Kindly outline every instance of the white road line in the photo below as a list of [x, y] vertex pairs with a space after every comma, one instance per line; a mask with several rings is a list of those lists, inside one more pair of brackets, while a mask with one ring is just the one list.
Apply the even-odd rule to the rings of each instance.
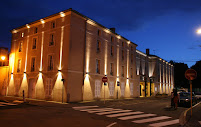
[[135, 111], [137, 112], [133, 112], [121, 113], [117, 114], [107, 115], [107, 117], [116, 117], [129, 115], [140, 114], [144, 113], [145, 112]]
[[95, 108], [93, 109], [82, 109], [84, 110], [81, 109], [80, 111], [94, 111], [107, 110], [112, 110], [114, 108]]
[[122, 112], [129, 112], [133, 110], [119, 110], [117, 111], [105, 112], [99, 113], [95, 113], [99, 115], [104, 115], [109, 114]]
[[0, 104], [7, 105], [18, 105], [16, 104], [8, 103], [2, 102], [0, 102]]
[[201, 121], [197, 121], [200, 123], [201, 125]]
[[159, 117], [149, 118], [145, 119], [132, 121], [132, 122], [137, 123], [144, 123], [156, 121], [161, 120], [168, 119], [172, 117], [165, 116], [161, 116]]
[[80, 109], [89, 108], [100, 107], [98, 106], [80, 106], [78, 107], [71, 107], [74, 109]]
[[0, 103], [0, 106], [2, 106], [2, 107], [7, 105], [2, 105]]
[[175, 120], [168, 121], [157, 123], [150, 124], [149, 126], [156, 127], [161, 127], [170, 125], [177, 124], [179, 123], [179, 119], [175, 119]]
[[156, 114], [141, 114], [143, 115], [139, 115], [129, 116], [117, 118], [123, 120], [127, 120], [131, 119], [140, 118], [152, 116], [156, 116]]
[[95, 113], [107, 111], [114, 111], [123, 110], [121, 109], [104, 109], [106, 110], [102, 110], [92, 111], [86, 111], [90, 113]]
[[111, 124], [105, 127], [110, 127], [116, 124], [118, 122], [115, 122]]

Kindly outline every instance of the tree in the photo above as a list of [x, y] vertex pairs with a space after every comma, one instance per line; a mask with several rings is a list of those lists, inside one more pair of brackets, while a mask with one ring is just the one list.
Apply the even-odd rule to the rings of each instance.
[[185, 77], [185, 72], [188, 68], [187, 64], [183, 63], [178, 63], [171, 60], [170, 63], [174, 65], [174, 81], [175, 87], [180, 87], [178, 88], [184, 87], [185, 88], [189, 88], [189, 82]]
[[196, 88], [201, 88], [201, 60], [199, 61], [197, 61], [196, 64], [191, 67], [193, 69], [197, 72], [197, 78], [193, 80], [193, 87]]

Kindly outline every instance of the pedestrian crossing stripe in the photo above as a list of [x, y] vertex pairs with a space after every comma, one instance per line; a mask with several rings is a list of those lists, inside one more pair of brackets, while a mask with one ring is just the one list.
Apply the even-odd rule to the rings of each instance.
[[143, 112], [137, 111], [135, 112], [129, 112], [116, 114], [108, 115], [105, 116], [109, 117], [117, 117], [129, 115], [140, 114], [145, 113]]
[[[144, 123], [154, 122], [162, 120], [170, 119], [172, 117], [166, 116], [158, 116], [155, 114], [143, 114], [144, 112], [137, 111], [133, 112], [131, 111], [133, 110], [126, 110], [110, 108], [97, 108], [100, 106], [82, 106], [78, 107], [72, 107], [73, 109], [83, 111], [87, 111], [89, 113], [95, 113], [99, 115], [106, 115], [106, 117], [119, 117], [118, 119], [122, 120], [126, 120], [142, 118], [144, 119], [131, 121], [134, 123], [139, 123], [137, 124]], [[161, 127], [170, 125], [177, 124], [179, 123], [179, 119], [174, 119], [176, 120], [170, 120], [168, 121], [155, 123], [149, 124], [149, 126], [154, 127]], [[147, 117], [152, 117], [150, 118], [145, 118]]]
[[1, 107], [11, 105], [18, 105], [16, 104], [9, 103], [1, 102], [0, 102], [0, 105]]
[[174, 120], [162, 122], [157, 123], [149, 124], [149, 126], [154, 127], [161, 127], [170, 125], [177, 124], [179, 123], [179, 119], [176, 119]]
[[129, 116], [117, 118], [123, 120], [127, 120], [131, 119], [140, 118], [152, 116], [156, 116], [156, 114], [141, 114], [143, 115], [139, 115]]
[[81, 109], [90, 108], [100, 107], [98, 106], [80, 106], [78, 107], [71, 107], [74, 109], [79, 109], [77, 110]]
[[150, 118], [139, 120], [132, 121], [132, 122], [137, 123], [146, 123], [156, 121], [167, 119], [168, 119], [172, 117], [164, 116], [160, 116], [158, 117]]
[[120, 110], [118, 111], [114, 111], [108, 112], [96, 113], [96, 114], [100, 115], [104, 115], [109, 114], [122, 112], [129, 112], [133, 110]]

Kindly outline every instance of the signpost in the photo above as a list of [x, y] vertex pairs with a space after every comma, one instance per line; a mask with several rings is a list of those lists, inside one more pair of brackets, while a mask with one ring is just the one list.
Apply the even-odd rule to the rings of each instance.
[[106, 76], [105, 75], [102, 79], [102, 82], [104, 82], [104, 105], [105, 103], [105, 87], [107, 80], [108, 80]]
[[197, 76], [197, 72], [193, 69], [188, 69], [185, 73], [185, 77], [189, 80], [190, 84], [191, 100], [191, 117], [192, 115], [192, 80], [194, 80]]
[[117, 100], [118, 98], [118, 86], [120, 86], [120, 82], [118, 80], [117, 83]]

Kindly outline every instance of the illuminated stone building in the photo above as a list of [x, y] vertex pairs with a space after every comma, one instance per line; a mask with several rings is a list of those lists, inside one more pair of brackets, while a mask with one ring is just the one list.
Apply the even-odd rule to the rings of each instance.
[[146, 49], [146, 54], [138, 50], [136, 50], [136, 64], [137, 76], [140, 76], [140, 96], [143, 97], [153, 96], [157, 94], [157, 93], [164, 94], [169, 94], [171, 93], [174, 86], [174, 69], [173, 65], [172, 65], [159, 57], [155, 55], [152, 55], [149, 53], [149, 49]]
[[[116, 33], [114, 28], [109, 29], [92, 20], [76, 11], [71, 9], [69, 9], [64, 11], [33, 22], [12, 30], [12, 39], [10, 59], [10, 77], [7, 95], [16, 96], [22, 96], [22, 92], [24, 91], [26, 97], [31, 98], [69, 102], [101, 99], [105, 98], [108, 99], [127, 98], [140, 96], [140, 76], [136, 69], [136, 52], [137, 45], [129, 40]], [[104, 86], [101, 78], [107, 75], [108, 81]], [[147, 60], [147, 55], [143, 55]]]

